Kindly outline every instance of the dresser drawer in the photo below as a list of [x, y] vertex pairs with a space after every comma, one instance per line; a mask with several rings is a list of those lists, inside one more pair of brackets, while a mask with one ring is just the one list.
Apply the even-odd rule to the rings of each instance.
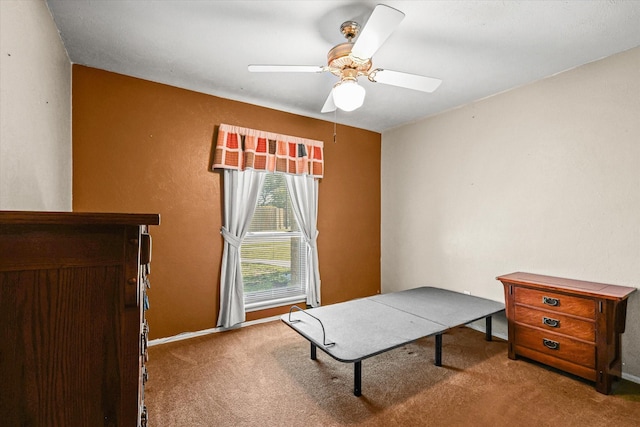
[[565, 336], [547, 332], [516, 324], [515, 327], [515, 342], [516, 346], [522, 346], [541, 353], [593, 369], [595, 368], [595, 345], [589, 344], [575, 340]]
[[596, 304], [594, 300], [574, 296], [570, 296], [547, 291], [543, 291], [519, 287], [514, 288], [514, 298], [516, 304], [525, 304], [534, 307], [582, 317], [589, 319], [595, 319]]
[[515, 305], [515, 322], [522, 323], [538, 328], [592, 342], [595, 342], [595, 323], [564, 315], [559, 312], [552, 313], [545, 310], [539, 310], [519, 305]]

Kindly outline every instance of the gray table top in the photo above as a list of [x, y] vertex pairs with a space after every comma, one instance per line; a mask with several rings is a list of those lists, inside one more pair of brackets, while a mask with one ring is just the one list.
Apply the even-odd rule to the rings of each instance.
[[[422, 338], [442, 333], [447, 330], [486, 317], [504, 310], [504, 303], [432, 287], [421, 287], [413, 289], [370, 297], [309, 309], [304, 313], [297, 311], [281, 316], [281, 320], [335, 359], [344, 362], [356, 362]], [[323, 341], [336, 343], [332, 346], [325, 346]]]

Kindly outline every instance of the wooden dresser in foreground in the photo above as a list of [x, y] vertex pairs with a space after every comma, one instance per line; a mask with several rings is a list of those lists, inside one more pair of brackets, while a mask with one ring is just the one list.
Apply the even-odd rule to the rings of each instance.
[[637, 289], [634, 288], [518, 272], [497, 277], [504, 285], [509, 340], [508, 351], [509, 358], [514, 359], [521, 356], [543, 363], [594, 382], [597, 391], [606, 394], [611, 392], [612, 381], [621, 377], [621, 334], [625, 331], [627, 298]]
[[0, 424], [10, 426], [146, 426], [146, 410], [144, 404], [145, 359], [148, 327], [144, 315], [151, 249], [151, 240], [146, 227], [159, 224], [159, 215], [145, 214], [23, 212], [0, 211]]

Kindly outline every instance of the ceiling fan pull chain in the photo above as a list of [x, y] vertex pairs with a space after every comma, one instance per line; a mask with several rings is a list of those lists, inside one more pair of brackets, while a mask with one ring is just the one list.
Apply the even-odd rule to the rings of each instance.
[[338, 109], [334, 110], [334, 133], [333, 137], [334, 141], [333, 140], [334, 144], [335, 144], [337, 140], [336, 128], [337, 128], [336, 122], [337, 118], [337, 110]]

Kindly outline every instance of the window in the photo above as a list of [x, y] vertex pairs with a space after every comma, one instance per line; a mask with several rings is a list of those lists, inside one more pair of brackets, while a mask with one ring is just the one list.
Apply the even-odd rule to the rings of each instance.
[[252, 311], [306, 300], [306, 282], [307, 254], [305, 242], [292, 209], [291, 202], [283, 174], [269, 173], [266, 177], [249, 230], [246, 235], [241, 246], [241, 265], [243, 277], [245, 311]]

